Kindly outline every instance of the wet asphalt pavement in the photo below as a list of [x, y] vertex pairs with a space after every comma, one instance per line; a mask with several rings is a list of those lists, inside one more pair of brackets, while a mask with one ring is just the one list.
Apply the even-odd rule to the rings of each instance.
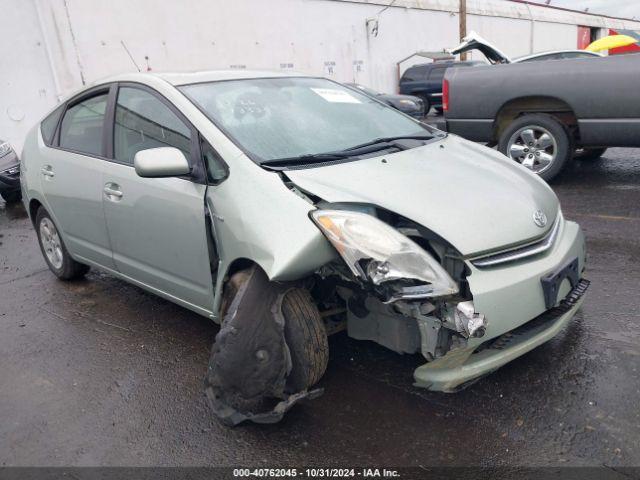
[[321, 384], [327, 390], [321, 398], [294, 408], [279, 425], [249, 425], [228, 429], [212, 419], [202, 391], [210, 347], [218, 328], [208, 320], [95, 270], [82, 281], [63, 284], [48, 271], [37, 246], [36, 236], [22, 206], [5, 206], [0, 199], [0, 465], [193, 465], [316, 466], [577, 465], [640, 466], [640, 150], [611, 149], [603, 160], [591, 163], [574, 162], [552, 186], [562, 200], [565, 217], [580, 222], [587, 236], [589, 277], [592, 283], [581, 312], [561, 335], [458, 394], [442, 394], [419, 390], [411, 386], [411, 373], [421, 358], [394, 354], [372, 343], [353, 341], [341, 333], [330, 339], [331, 361]]

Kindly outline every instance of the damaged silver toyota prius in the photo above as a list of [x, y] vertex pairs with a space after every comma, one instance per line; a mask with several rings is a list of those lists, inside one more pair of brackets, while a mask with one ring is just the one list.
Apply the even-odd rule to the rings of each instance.
[[400, 354], [421, 354], [426, 362], [412, 373], [416, 387], [447, 392], [458, 390], [555, 336], [578, 310], [586, 290], [584, 238], [577, 224], [564, 220], [558, 200], [545, 182], [497, 152], [431, 128], [363, 94], [327, 79], [262, 72], [231, 71], [184, 74], [128, 74], [101, 81], [66, 100], [29, 133], [22, 157], [22, 193], [48, 267], [63, 281], [80, 277], [94, 266], [222, 324], [213, 346], [205, 388], [214, 413], [226, 424], [278, 421], [295, 402], [315, 397], [329, 357], [327, 335], [345, 329], [351, 338], [373, 341]]

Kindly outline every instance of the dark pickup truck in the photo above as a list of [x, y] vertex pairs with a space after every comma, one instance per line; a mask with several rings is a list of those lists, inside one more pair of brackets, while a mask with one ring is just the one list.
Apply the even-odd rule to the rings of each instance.
[[605, 57], [490, 65], [465, 69], [449, 69], [446, 74], [443, 88], [444, 96], [443, 101], [447, 130], [470, 140], [496, 145], [501, 152], [549, 180], [558, 174], [572, 157], [579, 156], [586, 159], [599, 157], [607, 147], [640, 147], [640, 54]]

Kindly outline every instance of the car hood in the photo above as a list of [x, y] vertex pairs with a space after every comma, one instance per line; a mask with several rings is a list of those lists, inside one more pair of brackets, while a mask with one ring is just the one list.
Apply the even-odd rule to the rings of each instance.
[[464, 37], [460, 45], [448, 51], [452, 54], [455, 55], [473, 50], [478, 50], [492, 63], [511, 63], [512, 61], [509, 57], [492, 44], [483, 38], [475, 32], [471, 32], [468, 36]]
[[[450, 135], [445, 139], [420, 147], [393, 154], [327, 166], [290, 170], [285, 173], [299, 188], [329, 202], [352, 202], [372, 204], [403, 216], [425, 227], [448, 241], [464, 256], [473, 256], [538, 239], [550, 229], [559, 209], [558, 199], [546, 183], [526, 169], [493, 150]], [[546, 227], [540, 228], [534, 222], [534, 213], [542, 209], [548, 220]]]

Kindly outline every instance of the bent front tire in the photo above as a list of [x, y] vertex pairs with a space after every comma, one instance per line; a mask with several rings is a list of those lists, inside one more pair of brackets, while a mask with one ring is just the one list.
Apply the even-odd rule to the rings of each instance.
[[35, 224], [39, 245], [45, 260], [50, 270], [61, 280], [71, 280], [83, 277], [89, 270], [89, 266], [85, 265], [74, 260], [69, 254], [54, 222], [44, 207], [40, 207], [37, 212]]
[[558, 175], [573, 155], [573, 144], [571, 136], [566, 126], [553, 116], [545, 114], [526, 114], [514, 120], [500, 135], [498, 146], [499, 151], [513, 160], [521, 164], [547, 181], [549, 181]]
[[329, 355], [328, 340], [324, 323], [317, 308], [308, 291], [300, 288], [295, 288], [287, 291], [282, 301], [282, 311], [285, 321], [284, 331], [286, 342], [290, 352], [292, 364], [292, 369], [287, 379], [287, 389], [289, 393], [293, 393], [303, 391], [317, 383], [323, 375], [327, 367]]

